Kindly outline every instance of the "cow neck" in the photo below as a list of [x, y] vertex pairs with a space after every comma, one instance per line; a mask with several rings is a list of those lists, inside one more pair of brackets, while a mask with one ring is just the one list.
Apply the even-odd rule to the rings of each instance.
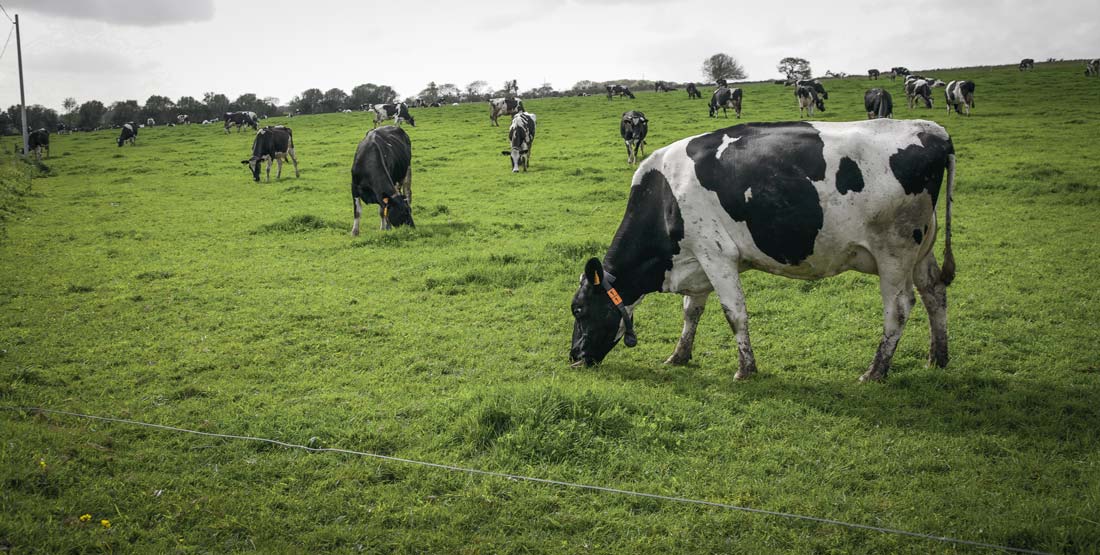
[[385, 192], [389, 198], [397, 195], [397, 188], [395, 183], [389, 174], [388, 163], [386, 160], [382, 146], [379, 141], [374, 144], [380, 156], [382, 171], [386, 178], [385, 184], [386, 182], [389, 186], [389, 190]]
[[659, 291], [664, 280], [664, 270], [660, 252], [656, 249], [646, 248], [645, 244], [659, 230], [647, 229], [634, 234], [629, 221], [623, 223], [603, 260], [605, 272], [610, 275], [613, 285], [622, 297], [624, 304], [629, 306], [635, 304], [646, 294]]

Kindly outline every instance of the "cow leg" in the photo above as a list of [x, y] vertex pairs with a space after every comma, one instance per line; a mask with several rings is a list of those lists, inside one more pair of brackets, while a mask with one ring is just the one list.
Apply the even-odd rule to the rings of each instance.
[[359, 235], [360, 216], [361, 215], [360, 202], [359, 198], [353, 195], [353, 226], [351, 234], [354, 237]]
[[283, 164], [284, 160], [284, 156], [275, 156], [275, 160], [277, 164], [277, 179], [281, 180], [281, 171]]
[[406, 174], [399, 183], [398, 192], [400, 194], [405, 198], [407, 204], [411, 207], [411, 165]]
[[946, 285], [940, 281], [940, 269], [933, 254], [929, 252], [922, 261], [918, 263], [913, 272], [913, 278], [929, 318], [930, 332], [930, 347], [928, 364], [945, 368], [948, 362], [947, 309]]
[[293, 164], [295, 172], [295, 176], [296, 178], [300, 177], [297, 160], [296, 159], [296, 155], [294, 151], [293, 147], [288, 149], [287, 154]]
[[879, 264], [880, 291], [883, 302], [884, 330], [877, 352], [868, 370], [860, 377], [860, 381], [882, 381], [886, 376], [912, 307], [915, 303], [913, 276], [912, 270], [906, 271], [898, 268], [905, 265], [892, 261], [886, 264]]
[[685, 295], [683, 301], [684, 323], [682, 333], [673, 353], [665, 362], [665, 364], [681, 365], [686, 364], [691, 360], [694, 340], [698, 324], [705, 308], [706, 301], [709, 296], [709, 292], [693, 296]]
[[736, 252], [736, 248], [731, 246], [724, 254], [711, 257], [700, 257], [700, 263], [704, 260], [713, 261], [713, 264], [704, 264], [703, 269], [718, 295], [727, 321], [734, 333], [738, 344], [739, 368], [734, 377], [737, 380], [747, 379], [756, 373], [756, 364], [749, 336], [748, 315], [736, 260], [729, 257], [729, 252]]
[[628, 164], [633, 164], [635, 161], [632, 148], [629, 140], [624, 140], [626, 147], [627, 154], [628, 158]]
[[275, 157], [268, 157], [267, 159], [266, 172], [266, 181], [270, 183], [270, 169], [271, 169], [274, 158]]

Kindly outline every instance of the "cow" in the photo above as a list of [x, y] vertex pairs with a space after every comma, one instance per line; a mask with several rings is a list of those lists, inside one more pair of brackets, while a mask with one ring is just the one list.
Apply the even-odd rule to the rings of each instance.
[[607, 99], [610, 101], [615, 94], [620, 97], [625, 96], [631, 99], [635, 99], [635, 95], [630, 91], [628, 87], [616, 84], [617, 85], [605, 85], [606, 89]]
[[38, 161], [43, 158], [42, 153], [44, 149], [45, 157], [49, 159], [50, 143], [49, 133], [45, 128], [41, 128], [28, 133], [28, 141], [29, 153], [33, 154]]
[[817, 89], [809, 85], [798, 85], [795, 90], [795, 95], [800, 108], [800, 118], [803, 117], [803, 111], [807, 112], [809, 117], [813, 117], [815, 107], [820, 111], [825, 111], [825, 107], [823, 99], [819, 97]]
[[499, 127], [498, 118], [503, 115], [514, 115], [525, 111], [522, 99], [518, 98], [493, 98], [488, 101], [490, 105], [490, 115], [491, 125]]
[[1032, 70], [1034, 69], [1034, 65], [1035, 63], [1034, 59], [1026, 58], [1022, 59], [1019, 65], [1019, 71]]
[[379, 204], [380, 230], [386, 230], [404, 225], [415, 227], [411, 211], [411, 141], [408, 134], [400, 127], [388, 125], [371, 130], [358, 145], [351, 170], [354, 220], [351, 235], [358, 236], [360, 227], [361, 202]]
[[154, 118], [149, 117], [151, 118], [147, 118], [146, 124], [146, 127], [151, 127], [155, 126], [155, 122]]
[[[810, 80], [797, 80], [793, 83], [795, 87], [807, 86], [813, 88], [822, 100], [828, 100], [828, 94], [823, 85], [816, 79], [812, 79]], [[825, 108], [821, 108], [822, 112]]]
[[923, 101], [926, 108], [930, 109], [934, 106], [931, 93], [931, 87], [928, 81], [922, 78], [908, 79], [905, 84], [905, 91], [909, 109], [913, 108], [918, 99]]
[[1087, 61], [1086, 62], [1085, 76], [1096, 76], [1100, 75], [1100, 58]]
[[878, 80], [880, 76], [880, 71], [876, 69], [869, 69], [868, 72], [869, 80], [871, 79]]
[[639, 111], [629, 111], [622, 114], [620, 126], [620, 133], [625, 143], [628, 157], [628, 164], [635, 164], [639, 162], [638, 157], [639, 149], [644, 157], [645, 138], [648, 133], [648, 121], [643, 113]]
[[536, 129], [536, 116], [532, 113], [523, 112], [513, 116], [509, 131], [510, 150], [502, 151], [502, 155], [511, 157], [513, 174], [519, 172], [521, 168], [525, 173], [528, 169], [532, 145]]
[[[955, 162], [952, 140], [942, 127], [929, 121], [879, 119], [870, 121], [750, 123], [683, 139], [651, 154], [635, 171], [624, 216], [603, 259], [588, 259], [570, 307], [575, 320], [569, 357], [574, 366], [599, 364], [621, 339], [630, 348], [638, 343], [633, 324], [634, 309], [647, 293], [674, 292], [683, 295], [684, 330], [667, 364], [686, 364], [692, 357], [693, 339], [709, 293], [717, 292], [724, 314], [736, 337], [739, 365], [734, 379], [747, 379], [758, 370], [749, 337], [748, 316], [739, 273], [751, 269], [796, 279], [820, 279], [851, 270], [878, 275], [884, 315], [883, 331], [875, 357], [860, 381], [884, 380], [913, 305], [915, 285], [925, 306], [931, 331], [929, 363], [943, 368], [948, 362], [946, 289], [956, 274], [950, 239]], [[944, 264], [941, 269], [932, 251], [937, 233], [936, 207], [946, 172]]]
[[655, 92], [670, 92], [678, 90], [677, 88], [671, 86], [667, 83], [663, 81], [657, 81], [655, 84]]
[[894, 81], [899, 76], [906, 76], [910, 74], [910, 71], [906, 67], [901, 66], [891, 68], [891, 77]]
[[244, 126], [249, 126], [254, 130], [258, 130], [258, 125], [256, 113], [248, 111], [239, 111], [237, 112], [226, 112], [223, 116], [224, 126], [224, 130], [226, 134], [230, 133], [230, 127], [236, 125], [238, 134]]
[[177, 124], [181, 125], [185, 124], [189, 124], [191, 123], [188, 115], [182, 114], [178, 115], [177, 114], [176, 121], [177, 119]]
[[277, 179], [281, 179], [281, 171], [284, 160], [288, 158], [292, 161], [295, 171], [295, 178], [299, 177], [298, 165], [295, 154], [291, 128], [280, 125], [278, 126], [267, 126], [257, 131], [252, 148], [252, 156], [248, 159], [242, 160], [241, 164], [247, 164], [252, 173], [255, 182], [259, 182], [260, 166], [263, 161], [268, 161], [266, 170], [267, 182], [270, 182], [270, 171], [273, 161], [277, 162]]
[[407, 104], [403, 102], [392, 104], [371, 104], [367, 109], [375, 114], [373, 122], [374, 128], [377, 128], [379, 124], [389, 118], [394, 118], [394, 125], [400, 127], [402, 121], [406, 121], [413, 127], [415, 127], [415, 121], [412, 115], [409, 113]]
[[974, 97], [975, 85], [972, 81], [964, 80], [950, 81], [945, 90], [945, 99], [947, 107], [947, 113], [950, 114], [953, 108], [957, 114], [962, 114], [969, 116], [974, 106]]
[[58, 135], [65, 134], [71, 134], [72, 130], [63, 122], [58, 122], [56, 126], [56, 132]]
[[893, 105], [892, 102], [892, 97], [889, 92], [881, 88], [874, 88], [865, 92], [865, 108], [868, 119], [885, 118], [891, 118]]
[[741, 118], [742, 98], [743, 94], [742, 89], [738, 88], [731, 89], [727, 87], [723, 86], [718, 88], [713, 92], [709, 107], [709, 117], [717, 117], [718, 108], [722, 109], [723, 116], [728, 118], [727, 109], [733, 109], [737, 118]]
[[119, 137], [117, 140], [118, 147], [122, 147], [125, 142], [129, 142], [132, 146], [136, 146], [136, 137], [138, 133], [138, 126], [133, 122], [128, 122], [121, 127], [121, 132]]
[[429, 107], [438, 108], [443, 106], [443, 104], [444, 103], [437, 101], [430, 104]]
[[701, 99], [702, 95], [694, 83], [688, 83], [686, 87], [687, 92], [689, 96], [689, 99]]

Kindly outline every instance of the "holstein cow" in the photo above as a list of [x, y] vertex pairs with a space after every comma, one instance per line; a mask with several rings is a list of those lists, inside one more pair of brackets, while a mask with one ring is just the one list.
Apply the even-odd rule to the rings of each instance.
[[610, 100], [616, 95], [620, 97], [625, 96], [631, 99], [635, 99], [635, 95], [630, 91], [628, 87], [620, 85], [607, 85], [606, 88], [608, 101]]
[[655, 84], [655, 92], [671, 92], [679, 89], [672, 87], [667, 83], [663, 81], [657, 81]]
[[869, 69], [868, 72], [869, 80], [871, 79], [878, 80], [880, 76], [880, 71], [876, 69]]
[[1034, 59], [1026, 58], [1020, 61], [1019, 70], [1022, 71], [1029, 70], [1033, 70], [1035, 62]]
[[359, 236], [361, 210], [360, 202], [379, 204], [380, 229], [385, 230], [404, 225], [415, 227], [411, 212], [411, 142], [409, 136], [402, 128], [395, 126], [384, 126], [370, 131], [359, 144], [355, 155], [351, 172], [354, 221], [351, 236]]
[[807, 112], [809, 117], [812, 117], [815, 107], [820, 111], [825, 111], [823, 99], [819, 97], [817, 89], [808, 85], [798, 85], [795, 90], [795, 95], [800, 108], [800, 118], [803, 117], [803, 111]]
[[521, 168], [526, 173], [529, 164], [531, 149], [536, 128], [536, 114], [523, 112], [513, 116], [509, 132], [510, 150], [502, 151], [502, 155], [511, 157], [513, 173], [519, 172]]
[[952, 107], [959, 114], [969, 115], [974, 106], [974, 97], [975, 85], [972, 81], [962, 80], [949, 82], [945, 90], [945, 97], [947, 108], [947, 114], [951, 113]]
[[639, 111], [629, 111], [622, 114], [620, 129], [620, 133], [625, 143], [628, 157], [628, 164], [636, 164], [638, 160], [639, 149], [644, 157], [644, 153], [645, 139], [648, 133], [648, 121], [643, 113]]
[[256, 113], [248, 111], [239, 111], [237, 112], [226, 112], [223, 116], [224, 126], [224, 130], [226, 134], [230, 133], [230, 127], [236, 125], [238, 134], [244, 126], [249, 126], [254, 130], [258, 130], [258, 125]]
[[492, 126], [499, 126], [498, 118], [503, 115], [514, 115], [525, 111], [522, 100], [518, 98], [493, 98], [488, 101], [490, 105], [490, 117]]
[[865, 92], [865, 108], [867, 113], [868, 119], [884, 118], [888, 118], [892, 117], [892, 97], [889, 92], [881, 88], [874, 88]]
[[180, 114], [181, 115], [177, 115], [177, 124], [181, 125], [185, 124], [189, 124], [191, 123], [188, 115]]
[[1085, 73], [1086, 76], [1096, 76], [1100, 75], [1100, 59], [1095, 59], [1086, 62], [1086, 66]]
[[712, 95], [709, 106], [709, 117], [717, 117], [718, 108], [721, 108], [724, 117], [728, 117], [727, 113], [727, 109], [733, 109], [737, 118], [741, 118], [742, 104], [742, 89], [738, 88], [731, 89], [727, 87], [723, 86], [715, 90]]
[[72, 130], [63, 122], [58, 122], [56, 128], [56, 132], [58, 135], [65, 134], [71, 134]]
[[891, 68], [891, 78], [895, 80], [899, 76], [906, 76], [910, 74], [910, 71], [906, 67], [901, 66]]
[[148, 118], [146, 122], [146, 126], [148, 127], [152, 127], [155, 126], [155, 122], [154, 118]]
[[931, 109], [933, 106], [930, 83], [926, 80], [921, 78], [907, 80], [905, 84], [905, 91], [909, 109], [913, 109], [915, 103], [918, 99], [922, 100], [926, 108]]
[[44, 128], [29, 132], [28, 141], [29, 152], [33, 154], [38, 161], [43, 158], [42, 153], [44, 149], [45, 157], [49, 158], [50, 142], [49, 132]]
[[382, 122], [390, 118], [394, 118], [394, 125], [400, 127], [402, 121], [407, 121], [411, 126], [415, 127], [415, 122], [413, 116], [409, 113], [407, 104], [402, 102], [394, 104], [375, 104], [369, 105], [369, 110], [375, 113], [374, 124], [375, 129]]
[[136, 146], [136, 137], [138, 133], [138, 126], [133, 122], [128, 122], [121, 127], [121, 132], [119, 138], [116, 140], [119, 147], [123, 146], [125, 142], [130, 142], [131, 146]]
[[248, 165], [253, 175], [254, 181], [259, 182], [260, 166], [263, 161], [268, 161], [266, 170], [267, 182], [270, 182], [270, 171], [273, 161], [278, 162], [277, 179], [281, 179], [281, 171], [284, 160], [288, 158], [292, 161], [295, 171], [295, 177], [299, 177], [299, 172], [293, 144], [292, 131], [289, 127], [279, 125], [265, 127], [259, 130], [254, 139], [251, 157], [241, 162]]
[[[625, 215], [602, 262], [594, 258], [587, 262], [571, 306], [575, 321], [569, 358], [576, 366], [600, 363], [620, 339], [629, 347], [637, 343], [632, 320], [635, 307], [648, 292], [673, 292], [683, 294], [684, 329], [667, 364], [685, 364], [690, 360], [697, 326], [710, 292], [715, 291], [736, 338], [739, 364], [735, 379], [749, 378], [757, 369], [749, 335], [748, 314], [739, 274], [748, 268], [797, 279], [821, 279], [850, 270], [878, 275], [884, 315], [883, 332], [876, 355], [861, 380], [884, 380], [913, 304], [915, 285], [926, 308], [931, 329], [929, 362], [942, 367], [948, 363], [946, 288], [956, 274], [951, 247], [951, 201], [956, 161], [951, 139], [943, 128], [929, 121], [884, 119], [858, 122], [798, 122], [746, 124], [683, 139], [651, 154], [635, 172]], [[936, 206], [945, 172], [947, 176], [944, 266], [941, 270], [932, 251], [937, 231]]]
[[687, 92], [689, 96], [689, 99], [697, 99], [697, 98], [701, 99], [702, 95], [694, 83], [688, 83], [686, 87]]

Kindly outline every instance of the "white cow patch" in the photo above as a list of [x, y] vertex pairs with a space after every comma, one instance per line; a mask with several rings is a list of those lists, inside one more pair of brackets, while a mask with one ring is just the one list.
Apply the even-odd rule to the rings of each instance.
[[724, 135], [722, 143], [716, 151], [715, 157], [720, 160], [724, 152], [729, 145], [738, 141], [741, 137], [730, 138], [730, 137]]

